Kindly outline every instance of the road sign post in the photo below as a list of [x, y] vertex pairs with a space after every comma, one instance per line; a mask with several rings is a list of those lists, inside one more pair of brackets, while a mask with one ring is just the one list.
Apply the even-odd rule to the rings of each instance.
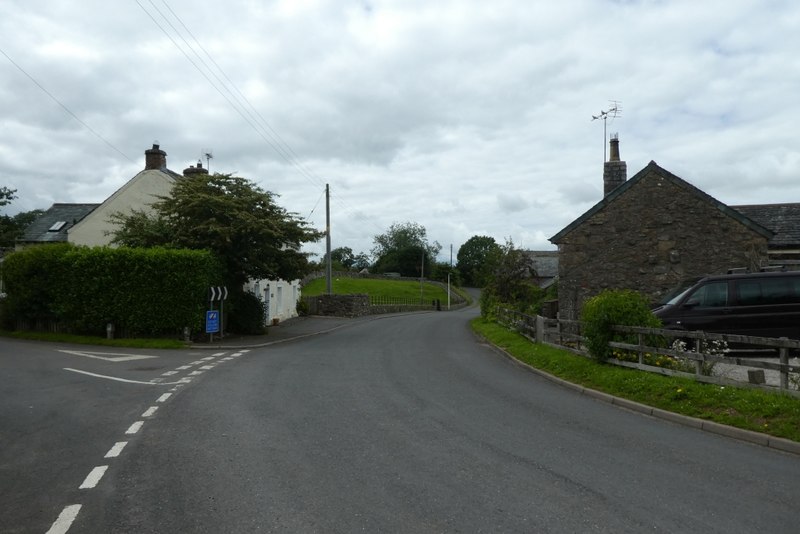
[[[214, 311], [214, 302], [219, 300], [220, 308], [218, 312], [217, 321], [217, 327], [214, 332], [219, 332], [220, 338], [224, 337], [224, 323], [223, 318], [224, 302], [228, 296], [228, 290], [226, 286], [211, 286], [209, 289], [209, 301], [211, 310], [207, 313]], [[210, 335], [210, 340], [213, 341], [213, 332], [207, 331]], [[208, 324], [208, 314], [207, 316], [207, 326]]]

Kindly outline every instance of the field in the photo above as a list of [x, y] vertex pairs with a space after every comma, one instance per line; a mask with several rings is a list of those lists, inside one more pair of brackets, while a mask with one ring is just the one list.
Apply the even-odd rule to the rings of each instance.
[[[426, 303], [438, 299], [444, 304], [447, 300], [447, 291], [440, 286], [427, 282], [422, 283], [422, 298], [421, 295], [420, 282], [412, 281], [385, 279], [368, 279], [344, 278], [334, 278], [332, 282], [332, 290], [334, 294], [367, 294], [374, 298], [386, 298], [412, 300], [421, 300]], [[326, 290], [326, 280], [319, 277], [302, 287], [302, 296], [313, 296], [324, 294]]]

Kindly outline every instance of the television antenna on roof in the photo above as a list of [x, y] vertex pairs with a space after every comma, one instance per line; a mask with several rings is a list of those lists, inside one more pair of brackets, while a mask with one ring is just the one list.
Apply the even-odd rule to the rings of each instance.
[[213, 159], [213, 154], [211, 149], [209, 148], [203, 148], [205, 149], [201, 149], [202, 154], [203, 155], [201, 156], [206, 158], [207, 165], [206, 168], [209, 172], [210, 174], [210, 159]]
[[616, 117], [621, 117], [622, 109], [621, 101], [609, 100], [610, 105], [609, 109], [601, 111], [598, 115], [592, 115], [592, 121], [599, 120], [603, 120], [604, 128], [603, 137], [604, 163], [606, 162], [607, 121], [610, 117], [613, 121]]

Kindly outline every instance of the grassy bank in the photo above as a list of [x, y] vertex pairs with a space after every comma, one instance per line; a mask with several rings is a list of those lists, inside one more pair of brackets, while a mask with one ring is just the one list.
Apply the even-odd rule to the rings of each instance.
[[[413, 300], [420, 300], [420, 282], [388, 279], [342, 278], [332, 279], [332, 289], [334, 294], [368, 294], [372, 297], [389, 298], [397, 298]], [[441, 286], [424, 281], [422, 285], [422, 301], [428, 303], [436, 299], [444, 303], [447, 299], [447, 293]], [[303, 296], [313, 296], [325, 293], [327, 281], [323, 278], [316, 278], [301, 288]]]
[[11, 338], [51, 342], [57, 342], [103, 346], [137, 348], [166, 349], [178, 349], [187, 348], [188, 345], [182, 341], [170, 339], [108, 339], [101, 337], [74, 335], [70, 334], [16, 331], [11, 332], [5, 331], [0, 331], [0, 336]]
[[757, 390], [700, 383], [687, 378], [663, 376], [599, 363], [563, 350], [533, 343], [520, 335], [479, 317], [471, 323], [476, 332], [521, 361], [570, 382], [613, 395], [672, 412], [712, 421], [748, 430], [756, 431], [800, 442], [800, 399], [786, 395]]

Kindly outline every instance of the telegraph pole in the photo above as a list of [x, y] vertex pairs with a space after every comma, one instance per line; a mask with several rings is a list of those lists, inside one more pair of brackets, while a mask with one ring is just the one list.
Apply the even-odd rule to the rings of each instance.
[[326, 195], [326, 291], [328, 295], [332, 295], [332, 269], [331, 246], [331, 234], [330, 211], [330, 197], [329, 186], [327, 183], [325, 191]]

